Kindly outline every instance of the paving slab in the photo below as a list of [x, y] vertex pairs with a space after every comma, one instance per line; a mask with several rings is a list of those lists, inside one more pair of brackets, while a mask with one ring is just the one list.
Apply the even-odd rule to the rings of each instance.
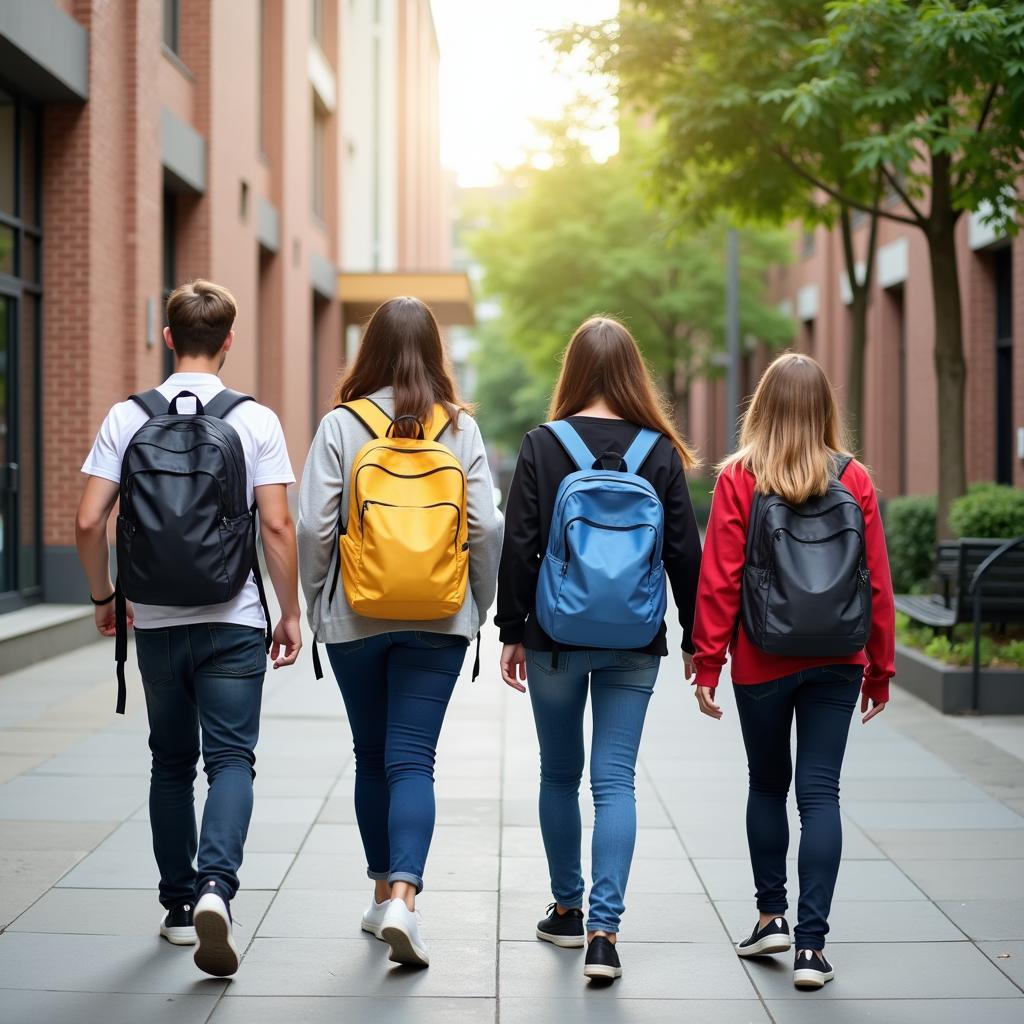
[[945, 859], [949, 860], [1002, 859], [1024, 858], [1024, 831], [1017, 829], [998, 829], [960, 830], [952, 827], [938, 830], [871, 830], [871, 837], [885, 855], [897, 861]]
[[[164, 912], [155, 890], [55, 888], [47, 892], [8, 927], [10, 932], [36, 932], [64, 934], [155, 937]], [[236, 922], [236, 941], [247, 944], [256, 930], [275, 894], [270, 890], [240, 890], [232, 904], [232, 912]]]
[[83, 855], [83, 851], [55, 850], [17, 850], [0, 852], [0, 929], [5, 927], [62, 878]]
[[183, 995], [138, 995], [119, 993], [32, 991], [6, 989], [0, 992], [0, 1019], [5, 1024], [129, 1024], [177, 1024], [206, 1021], [219, 999], [219, 992]]
[[824, 1019], [830, 1024], [1018, 1024], [1024, 1014], [1024, 999], [849, 999], [835, 998], [828, 1001], [827, 1017], [823, 1015], [820, 1001], [813, 998], [796, 998], [786, 1001], [768, 1000], [766, 1006], [776, 1024], [822, 1024]]
[[1013, 998], [1021, 994], [1019, 989], [994, 966], [978, 948], [968, 941], [957, 942], [897, 943], [829, 943], [829, 957], [836, 971], [836, 979], [819, 991], [799, 993], [792, 985], [792, 961], [787, 958], [765, 958], [749, 964], [751, 980], [766, 1001], [799, 997], [803, 1000], [829, 1001], [854, 998], [861, 1000], [914, 998], [932, 1000], [961, 999]]
[[[635, 893], [704, 893], [704, 887], [696, 874], [692, 863], [688, 859], [670, 859], [634, 861], [630, 871], [629, 891]], [[501, 863], [501, 883], [502, 887], [536, 892], [541, 899], [546, 899], [550, 891], [550, 880], [547, 862], [544, 857], [504, 857]], [[589, 856], [585, 850], [582, 860], [582, 874], [588, 885], [591, 878]]]
[[984, 900], [943, 901], [936, 904], [941, 911], [972, 940], [1024, 940], [1024, 899], [982, 899]]
[[603, 998], [609, 993], [595, 990], [592, 998], [564, 999], [557, 1004], [557, 1017], [552, 1018], [552, 1000], [523, 997], [502, 997], [501, 1002], [501, 1024], [539, 1024], [555, 1018], [561, 1024], [678, 1024], [691, 1021], [703, 1024], [768, 1024], [769, 1018], [761, 1003], [755, 1000], [695, 999], [688, 1000], [641, 998]]
[[977, 861], [921, 860], [905, 861], [902, 869], [932, 900], [977, 900], [993, 899], [1024, 900], [1024, 859]]
[[378, 996], [411, 997], [427, 996], [492, 997], [495, 993], [495, 945], [491, 941], [432, 940], [427, 927], [423, 933], [433, 962], [427, 970], [392, 964], [387, 960], [387, 946], [370, 938], [337, 939], [281, 938], [257, 938], [253, 943], [239, 972], [231, 986], [230, 995]]
[[0, 937], [0, 988], [78, 992], [194, 994], [220, 993], [228, 983], [201, 975], [195, 968], [189, 947], [173, 947], [158, 936], [142, 940], [134, 936], [117, 936], [5, 932]]
[[44, 850], [51, 851], [64, 850], [89, 851], [113, 832], [117, 826], [118, 822], [15, 821], [5, 821], [0, 829], [0, 850], [6, 851], [25, 850]]
[[1008, 978], [1024, 993], [1024, 941], [979, 942], [979, 948], [1002, 973]]
[[861, 827], [869, 831], [876, 829], [940, 829], [955, 820], [959, 829], [1024, 829], [1024, 817], [1012, 808], [992, 799], [981, 801], [935, 801], [927, 802], [905, 801], [878, 802], [872, 801], [844, 801], [844, 813]]
[[504, 941], [500, 943], [499, 981], [502, 998], [532, 996], [551, 1001], [567, 999], [674, 999], [687, 1000], [750, 999], [755, 994], [739, 959], [726, 943], [665, 944], [623, 941], [619, 951], [624, 971], [623, 977], [611, 987], [589, 982], [583, 976], [584, 954], [582, 950], [559, 949], [549, 943], [534, 941]]
[[427, 997], [417, 998], [413, 1006], [402, 996], [368, 998], [352, 997], [293, 997], [283, 996], [263, 997], [235, 996], [220, 1001], [208, 1024], [336, 1024], [340, 1022], [371, 1021], [375, 1024], [407, 1024], [414, 1019], [419, 1024], [493, 1024], [496, 1018], [496, 1000], [481, 998], [449, 998]]

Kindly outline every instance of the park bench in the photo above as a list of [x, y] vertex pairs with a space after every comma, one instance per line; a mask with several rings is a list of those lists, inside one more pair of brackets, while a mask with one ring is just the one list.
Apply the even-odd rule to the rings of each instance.
[[984, 573], [978, 577], [981, 621], [999, 624], [1024, 621], [1024, 545], [1024, 537], [1015, 542], [1002, 539], [964, 539], [940, 542], [937, 546], [935, 580], [938, 591], [930, 595], [897, 595], [895, 599], [897, 609], [912, 619], [934, 628], [950, 631], [958, 623], [973, 621], [975, 614], [974, 590], [972, 583], [984, 564]]
[[979, 708], [981, 624], [986, 622], [1004, 626], [1008, 623], [1024, 621], [1024, 536], [1008, 540], [963, 539], [939, 543], [936, 554], [936, 579], [943, 592], [929, 596], [896, 595], [895, 607], [914, 620], [951, 633], [955, 624], [969, 621], [973, 623], [972, 708]]

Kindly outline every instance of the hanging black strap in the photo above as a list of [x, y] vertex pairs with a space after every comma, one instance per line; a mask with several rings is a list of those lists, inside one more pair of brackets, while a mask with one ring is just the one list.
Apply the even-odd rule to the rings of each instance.
[[124, 715], [126, 704], [125, 664], [127, 660], [127, 606], [125, 597], [118, 581], [115, 585], [115, 658], [118, 689], [115, 712]]
[[142, 408], [150, 418], [167, 414], [169, 402], [159, 390], [154, 388], [143, 392], [130, 395], [129, 400], [134, 402]]
[[317, 642], [314, 637], [312, 644], [312, 658], [315, 676], [317, 680], [322, 679], [324, 675]]
[[478, 677], [480, 673], [480, 658], [481, 634], [479, 630], [476, 639], [476, 650], [475, 657], [471, 679], [471, 681], [475, 681]]
[[220, 419], [224, 419], [234, 408], [245, 402], [254, 401], [252, 396], [235, 391], [231, 389], [225, 388], [204, 405], [205, 415]]
[[271, 618], [263, 579], [260, 565], [257, 538], [257, 528], [258, 510], [255, 501], [250, 510], [252, 527], [253, 573], [266, 623], [265, 642], [265, 648], [268, 654], [272, 643], [272, 631]]

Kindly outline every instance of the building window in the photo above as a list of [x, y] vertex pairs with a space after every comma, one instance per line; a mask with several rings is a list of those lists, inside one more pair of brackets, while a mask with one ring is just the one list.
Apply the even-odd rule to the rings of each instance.
[[180, 44], [180, 0], [163, 0], [162, 40], [164, 45], [174, 53], [178, 55]]
[[317, 108], [314, 101], [312, 128], [312, 212], [322, 221], [326, 221], [326, 180], [327, 146], [326, 141], [327, 119]]
[[801, 258], [805, 260], [810, 258], [814, 255], [815, 251], [816, 234], [814, 229], [805, 229], [802, 234], [801, 243]]
[[40, 369], [41, 365], [40, 308], [41, 303], [40, 152], [40, 122], [38, 110], [17, 96], [0, 90], [0, 610], [16, 607], [38, 596], [41, 579], [41, 416]]
[[1013, 484], [1014, 434], [1013, 395], [1013, 250], [1009, 245], [994, 253], [994, 272], [996, 323], [996, 358], [995, 362], [996, 394], [995, 422], [996, 436], [996, 458], [995, 477], [998, 483]]

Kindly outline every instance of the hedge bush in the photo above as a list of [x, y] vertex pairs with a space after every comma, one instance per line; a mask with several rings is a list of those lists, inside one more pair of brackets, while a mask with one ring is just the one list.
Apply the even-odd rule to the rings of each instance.
[[897, 593], [908, 593], [928, 581], [934, 566], [936, 538], [936, 500], [934, 496], [906, 496], [893, 498], [887, 502], [884, 521], [893, 586]]
[[958, 536], [976, 538], [1012, 538], [1024, 535], [1024, 492], [1006, 485], [982, 484], [973, 486], [968, 494], [953, 501], [950, 510], [950, 525]]

